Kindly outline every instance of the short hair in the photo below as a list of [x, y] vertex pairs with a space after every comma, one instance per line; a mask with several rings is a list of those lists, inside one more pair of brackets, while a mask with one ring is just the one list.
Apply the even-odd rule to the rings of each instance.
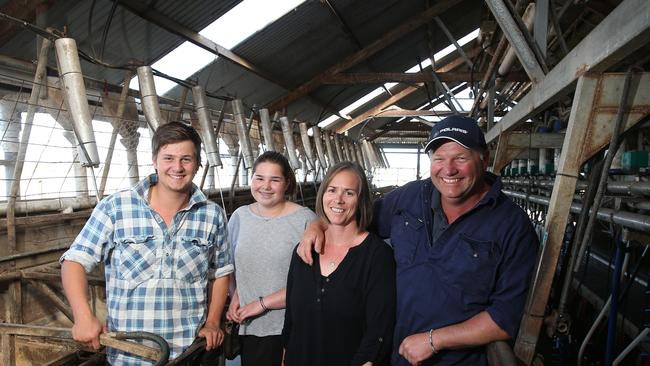
[[160, 125], [156, 130], [152, 138], [152, 155], [155, 157], [163, 146], [174, 143], [186, 141], [190, 141], [194, 144], [195, 152], [195, 158], [197, 159], [198, 165], [196, 166], [201, 166], [201, 138], [197, 131], [192, 127], [183, 123], [175, 121]]
[[344, 161], [334, 165], [329, 169], [320, 186], [318, 191], [315, 210], [317, 215], [328, 223], [330, 222], [325, 213], [322, 200], [325, 192], [332, 179], [339, 173], [346, 170], [354, 173], [359, 180], [359, 190], [355, 218], [359, 229], [366, 230], [369, 226], [372, 220], [372, 216], [373, 210], [369, 184], [366, 176], [359, 164], [349, 161]]
[[267, 151], [258, 157], [255, 161], [252, 168], [252, 174], [255, 174], [256, 169], [259, 164], [266, 162], [272, 163], [277, 165], [281, 168], [283, 176], [287, 183], [287, 187], [284, 193], [290, 197], [294, 194], [297, 184], [294, 172], [285, 156], [278, 152], [272, 151]]

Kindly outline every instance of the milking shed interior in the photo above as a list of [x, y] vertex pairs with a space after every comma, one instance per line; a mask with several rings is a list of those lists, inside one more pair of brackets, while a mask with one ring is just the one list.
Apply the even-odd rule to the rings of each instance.
[[[59, 258], [85, 223], [98, 198], [128, 187], [152, 172], [150, 132], [167, 121], [180, 120], [195, 127], [204, 139], [203, 162], [194, 182], [227, 212], [252, 201], [247, 184], [253, 159], [267, 149], [286, 153], [301, 184], [295, 201], [313, 207], [316, 189], [327, 168], [340, 160], [354, 160], [363, 166], [377, 195], [415, 179], [427, 179], [429, 160], [422, 150], [433, 125], [451, 113], [476, 117], [491, 149], [490, 169], [503, 177], [504, 192], [525, 209], [537, 229], [542, 246], [518, 336], [512, 345], [493, 345], [493, 364], [503, 364], [514, 357], [524, 364], [647, 364], [648, 282], [650, 275], [646, 250], [650, 240], [649, 126], [650, 102], [650, 3], [646, 0], [305, 0], [260, 1], [10, 0], [0, 2], [0, 212], [0, 365], [60, 365], [92, 360], [93, 354], [78, 354], [78, 346], [59, 333], [71, 326], [69, 306], [61, 293]], [[98, 315], [105, 311], [104, 279], [99, 272], [90, 277], [91, 302]]]

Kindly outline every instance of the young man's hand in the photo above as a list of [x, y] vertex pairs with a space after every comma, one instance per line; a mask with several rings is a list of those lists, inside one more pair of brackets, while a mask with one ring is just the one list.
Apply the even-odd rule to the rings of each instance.
[[224, 337], [223, 332], [220, 327], [220, 324], [216, 323], [208, 323], [206, 322], [202, 328], [198, 331], [198, 336], [206, 339], [206, 346], [205, 350], [208, 351], [215, 349], [220, 346], [223, 341]]
[[73, 339], [87, 347], [97, 350], [100, 348], [99, 336], [101, 333], [106, 331], [105, 327], [93, 314], [87, 314], [89, 315], [80, 316], [75, 322], [72, 328], [72, 333]]

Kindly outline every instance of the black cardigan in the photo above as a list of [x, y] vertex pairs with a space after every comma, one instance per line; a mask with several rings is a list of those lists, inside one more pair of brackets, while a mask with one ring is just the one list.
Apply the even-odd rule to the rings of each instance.
[[314, 266], [308, 266], [294, 252], [288, 276], [287, 293], [287, 302], [283, 335], [286, 352], [285, 357], [285, 366], [319, 365], [361, 365], [369, 360], [375, 365], [388, 364], [395, 318], [395, 266], [392, 249], [376, 235], [370, 233], [362, 243], [350, 249], [335, 271], [327, 277], [321, 276], [318, 253], [314, 253]]

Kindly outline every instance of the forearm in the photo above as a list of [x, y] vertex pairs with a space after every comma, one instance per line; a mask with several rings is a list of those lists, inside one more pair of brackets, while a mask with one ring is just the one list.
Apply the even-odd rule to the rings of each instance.
[[225, 305], [226, 298], [228, 290], [229, 282], [229, 276], [225, 276], [215, 279], [211, 284], [209, 293], [210, 297], [208, 308], [208, 312], [206, 320], [206, 323], [215, 324], [220, 324], [222, 312]]
[[62, 263], [61, 273], [62, 283], [65, 295], [72, 309], [75, 320], [77, 320], [82, 317], [87, 317], [93, 315], [88, 300], [87, 292], [88, 290], [87, 278], [84, 267], [80, 264], [76, 262], [67, 260]]
[[438, 351], [445, 349], [456, 349], [470, 347], [480, 346], [494, 341], [511, 339], [509, 335], [495, 323], [487, 312], [484, 311], [465, 321], [442, 328], [434, 329], [432, 335], [432, 339], [434, 347]]
[[269, 310], [284, 309], [286, 306], [286, 288], [283, 288], [275, 292], [264, 296], [262, 300], [265, 306]]

